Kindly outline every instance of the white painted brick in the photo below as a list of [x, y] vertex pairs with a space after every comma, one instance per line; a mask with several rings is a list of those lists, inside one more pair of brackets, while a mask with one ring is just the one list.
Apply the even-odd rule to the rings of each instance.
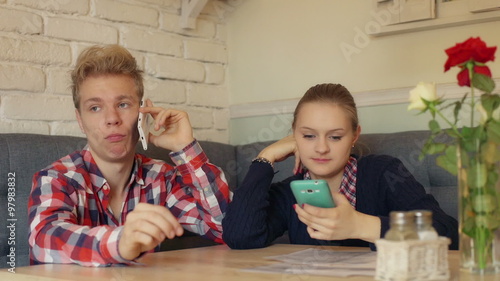
[[148, 56], [146, 63], [146, 72], [155, 77], [179, 80], [191, 81], [200, 82], [204, 81], [205, 73], [204, 65], [199, 62], [180, 59], [162, 56]]
[[12, 0], [11, 3], [15, 4], [19, 4], [30, 7], [53, 12], [71, 14], [77, 13], [80, 14], [87, 14], [89, 10], [89, 0], [29, 0]]
[[227, 63], [227, 51], [226, 46], [220, 44], [216, 44], [208, 42], [203, 42], [191, 40], [185, 40], [184, 44], [185, 56], [186, 58], [191, 59], [203, 61], [212, 62]]
[[79, 20], [64, 18], [57, 18], [51, 17], [47, 18], [46, 29], [46, 35], [50, 37], [54, 37], [68, 40], [92, 42], [100, 44], [114, 44], [118, 42], [118, 32], [116, 28], [109, 26]]
[[179, 0], [139, 0], [139, 1], [147, 3], [156, 5], [161, 7], [162, 8], [176, 9], [180, 9], [181, 5], [181, 1]]
[[72, 121], [74, 122], [51, 122], [50, 127], [50, 135], [63, 135], [81, 137], [87, 137], [81, 131], [77, 121]]
[[130, 22], [150, 26], [158, 26], [158, 18], [159, 16], [157, 11], [153, 9], [110, 0], [100, 0], [95, 2], [95, 12], [97, 17], [106, 19], [114, 21], [125, 22]]
[[128, 50], [136, 60], [139, 68], [142, 70], [146, 69], [145, 68], [145, 58], [144, 53], [138, 51], [130, 50], [128, 48]]
[[2, 114], [5, 118], [19, 120], [56, 121], [62, 121], [64, 120], [71, 121], [75, 120], [75, 114], [73, 102], [71, 97], [67, 96], [39, 95], [11, 95], [3, 97], [1, 106]]
[[49, 135], [49, 126], [47, 122], [31, 121], [22, 121], [2, 120], [0, 123], [0, 133], [21, 133], [40, 134]]
[[230, 0], [226, 1], [218, 0], [210, 0], [200, 14], [204, 15], [208, 15], [211, 16], [216, 17], [221, 21], [223, 21], [232, 13], [242, 4], [248, 0]]
[[45, 75], [42, 69], [36, 67], [21, 65], [9, 65], [2, 63], [0, 66], [0, 89], [5, 90], [17, 90], [35, 92], [43, 92], [45, 88]]
[[212, 128], [213, 126], [213, 113], [212, 109], [208, 108], [198, 107], [191, 107], [190, 109], [186, 110], [188, 113], [190, 122], [193, 128], [199, 129], [208, 128]]
[[196, 29], [185, 29], [180, 27], [180, 16], [174, 14], [162, 13], [161, 28], [165, 30], [185, 35], [195, 37], [212, 38], [216, 35], [216, 30], [215, 23], [211, 21], [198, 18], [196, 21]]
[[207, 106], [214, 107], [218, 107], [223, 108], [228, 107], [229, 102], [229, 98], [227, 90], [225, 87], [201, 84], [189, 84], [187, 89], [188, 91], [188, 104], [193, 105]]
[[219, 64], [215, 64], [207, 63], [206, 65], [205, 63], [206, 74], [205, 79], [205, 83], [210, 84], [221, 84], [224, 82], [225, 76], [225, 68], [223, 65]]
[[154, 102], [160, 102], [174, 104], [185, 103], [186, 99], [186, 95], [185, 86], [182, 82], [177, 81], [165, 80], [154, 78], [146, 75], [144, 84], [145, 90], [145, 96], [150, 99]]
[[9, 9], [5, 9], [0, 7], [0, 30], [5, 31], [16, 32], [26, 34], [38, 34], [42, 33], [43, 27], [43, 21], [41, 16], [33, 13], [22, 11]]
[[143, 51], [176, 56], [182, 56], [182, 40], [177, 36], [165, 32], [161, 32], [145, 29], [140, 29], [129, 27], [123, 27], [120, 31], [122, 43], [125, 47], [138, 50]]
[[214, 112], [214, 128], [217, 129], [224, 130], [228, 130], [229, 126], [229, 122], [230, 116], [229, 109], [225, 108], [223, 109], [215, 109]]
[[223, 19], [225, 14], [226, 7], [229, 7], [229, 9], [232, 9], [232, 7], [224, 3], [226, 1], [216, 0], [209, 0], [203, 9], [200, 14], [203, 15], [207, 15], [216, 17], [220, 19]]
[[220, 41], [225, 42], [227, 41], [227, 29], [226, 25], [222, 24], [217, 24], [216, 29], [216, 33], [215, 38]]
[[46, 68], [47, 78], [47, 92], [53, 94], [72, 95], [71, 88], [71, 80], [70, 73], [71, 69], [67, 68]]
[[42, 64], [59, 65], [69, 65], [71, 62], [71, 51], [70, 46], [57, 43], [42, 41], [31, 41], [24, 39], [19, 39], [4, 37], [0, 37], [0, 58], [1, 60], [25, 62]]
[[197, 129], [193, 129], [193, 134], [196, 139], [200, 141], [213, 141], [223, 143], [229, 143], [229, 134], [227, 130], [217, 130]]

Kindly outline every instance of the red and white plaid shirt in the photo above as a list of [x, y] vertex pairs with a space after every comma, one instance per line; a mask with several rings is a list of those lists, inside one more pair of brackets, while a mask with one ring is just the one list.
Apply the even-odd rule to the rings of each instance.
[[123, 204], [121, 216], [117, 221], [109, 205], [110, 187], [97, 166], [88, 147], [64, 157], [34, 175], [32, 190], [28, 206], [30, 229], [29, 241], [31, 263], [75, 263], [86, 266], [105, 266], [118, 263], [134, 263], [122, 258], [118, 251], [118, 243], [127, 214], [140, 202], [166, 206], [185, 228], [222, 244], [222, 229], [221, 222], [230, 199], [230, 192], [222, 170], [209, 162], [199, 143], [195, 141], [179, 152], [169, 154], [177, 166], [173, 167], [161, 161], [148, 158], [137, 153], [129, 182], [126, 188], [127, 196]]
[[[344, 169], [343, 175], [341, 183], [339, 190], [339, 193], [343, 194], [354, 208], [356, 205], [356, 185], [357, 163], [357, 159], [351, 155]], [[304, 179], [311, 179], [309, 172], [304, 173]]]

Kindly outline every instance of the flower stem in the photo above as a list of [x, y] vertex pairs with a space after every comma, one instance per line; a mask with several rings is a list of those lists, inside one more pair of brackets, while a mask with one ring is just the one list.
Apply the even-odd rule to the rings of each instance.
[[469, 61], [466, 65], [466, 66], [468, 70], [470, 83], [471, 95], [471, 127], [475, 126], [474, 125], [474, 117], [475, 103], [475, 99], [473, 81], [473, 77], [474, 73], [473, 70], [474, 66], [474, 62], [473, 61]]
[[450, 127], [456, 135], [463, 139], [463, 137], [458, 130], [455, 124], [451, 123], [442, 113], [440, 110], [435, 110], [435, 111]]

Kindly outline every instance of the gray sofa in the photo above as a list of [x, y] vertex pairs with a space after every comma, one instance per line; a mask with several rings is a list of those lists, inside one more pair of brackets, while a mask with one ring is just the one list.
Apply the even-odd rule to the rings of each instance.
[[[11, 267], [14, 260], [15, 267], [29, 265], [27, 237], [28, 233], [27, 214], [27, 204], [33, 174], [61, 157], [83, 147], [86, 143], [85, 139], [76, 137], [62, 136], [53, 136], [30, 134], [0, 134], [0, 147], [1, 151], [0, 164], [0, 173], [2, 177], [0, 184], [0, 213], [0, 219], [6, 226], [0, 228], [0, 267]], [[397, 133], [381, 134], [370, 134], [362, 135], [355, 149], [357, 155], [376, 154], [388, 154], [400, 158], [408, 169], [440, 203], [443, 209], [452, 216], [457, 217], [457, 197], [456, 178], [452, 176], [437, 166], [433, 157], [426, 157], [424, 161], [418, 161], [420, 149], [428, 136], [428, 131], [410, 131]], [[222, 167], [231, 188], [236, 189], [243, 179], [252, 159], [257, 155], [259, 151], [272, 142], [261, 142], [235, 146], [202, 140], [201, 144], [212, 163]], [[182, 237], [166, 241], [161, 246], [161, 250], [168, 250], [209, 245], [214, 243], [189, 233]], [[275, 181], [281, 180], [291, 175], [293, 160], [289, 159], [276, 164], [276, 169]], [[154, 158], [170, 161], [167, 153], [153, 146], [145, 154]], [[137, 149], [142, 152], [142, 148]]]

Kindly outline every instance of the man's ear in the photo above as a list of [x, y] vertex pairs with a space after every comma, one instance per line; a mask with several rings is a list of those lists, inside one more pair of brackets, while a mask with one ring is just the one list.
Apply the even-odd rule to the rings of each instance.
[[85, 134], [85, 132], [82, 121], [79, 110], [77, 109], [75, 109], [75, 113], [76, 117], [77, 120], [82, 133]]

